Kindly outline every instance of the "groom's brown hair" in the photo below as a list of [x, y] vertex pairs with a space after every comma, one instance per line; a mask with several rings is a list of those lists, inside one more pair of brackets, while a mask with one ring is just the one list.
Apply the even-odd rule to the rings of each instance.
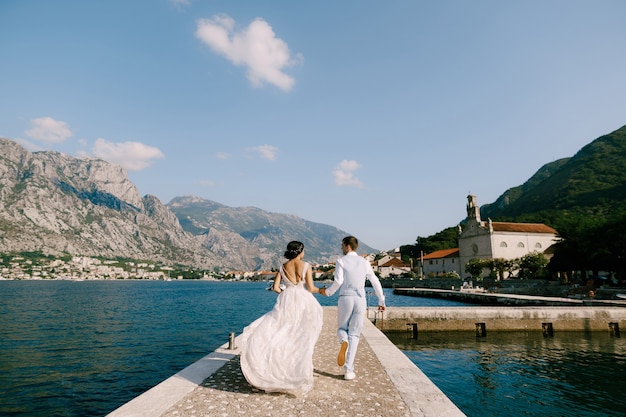
[[358, 247], [358, 240], [356, 237], [352, 236], [348, 236], [344, 238], [343, 238], [342, 242], [345, 246], [349, 246], [355, 252]]

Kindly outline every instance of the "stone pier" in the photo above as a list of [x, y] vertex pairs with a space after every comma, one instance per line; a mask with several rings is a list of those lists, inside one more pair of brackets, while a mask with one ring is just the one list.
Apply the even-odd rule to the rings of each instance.
[[366, 319], [355, 362], [356, 379], [349, 381], [343, 380], [343, 369], [337, 366], [336, 357], [339, 346], [336, 335], [336, 307], [324, 307], [324, 322], [321, 334], [314, 352], [314, 390], [301, 398], [283, 394], [268, 394], [251, 387], [242, 375], [239, 363], [239, 349], [235, 337], [235, 349], [229, 349], [229, 343], [225, 343], [222, 347], [109, 414], [110, 417], [261, 416], [365, 416], [421, 417], [464, 416], [463, 412], [406, 357], [370, 320]]

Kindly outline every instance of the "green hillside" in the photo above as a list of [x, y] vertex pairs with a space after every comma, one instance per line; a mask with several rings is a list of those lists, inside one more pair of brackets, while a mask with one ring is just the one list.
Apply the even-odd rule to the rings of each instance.
[[[495, 203], [481, 206], [481, 217], [501, 221], [510, 220], [520, 222], [540, 222], [548, 224], [558, 230], [567, 229], [572, 222], [592, 220], [601, 223], [619, 218], [625, 213], [626, 193], [626, 126], [599, 138], [584, 147], [573, 157], [559, 160], [545, 165], [534, 176], [521, 186], [507, 190]], [[580, 219], [587, 216], [586, 220]]]
[[[556, 229], [562, 239], [556, 246], [553, 258], [548, 266], [554, 277], [576, 275], [573, 271], [580, 271], [580, 276], [585, 277], [590, 270], [593, 276], [603, 273], [614, 277], [620, 286], [626, 286], [626, 125], [616, 131], [598, 138], [581, 149], [576, 155], [546, 164], [522, 185], [507, 190], [494, 203], [481, 206], [481, 218], [485, 220], [536, 223], [544, 223]], [[457, 246], [457, 237], [452, 227], [430, 237], [418, 237], [415, 245], [406, 245], [401, 248], [404, 255], [416, 258], [420, 253]]]

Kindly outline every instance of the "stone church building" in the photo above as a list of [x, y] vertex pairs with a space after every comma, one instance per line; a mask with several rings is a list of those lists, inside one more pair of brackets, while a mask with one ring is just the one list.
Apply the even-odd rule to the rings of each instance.
[[[438, 254], [434, 253], [424, 256], [423, 272], [426, 276], [430, 271], [436, 274], [455, 271], [460, 277], [465, 278], [469, 275], [465, 271], [465, 266], [472, 258], [485, 259], [517, 259], [534, 252], [543, 253], [549, 258], [545, 251], [558, 241], [558, 234], [556, 230], [544, 224], [538, 223], [526, 223], [494, 222], [490, 219], [483, 221], [480, 216], [480, 208], [474, 195], [468, 195], [467, 216], [465, 223], [459, 226], [458, 252], [442, 252], [443, 258], [439, 259]], [[456, 255], [459, 259], [450, 259]]]

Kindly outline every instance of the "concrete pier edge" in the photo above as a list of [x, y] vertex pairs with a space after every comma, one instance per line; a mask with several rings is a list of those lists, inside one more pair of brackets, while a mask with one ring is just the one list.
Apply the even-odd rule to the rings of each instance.
[[[214, 351], [130, 401], [108, 414], [107, 417], [156, 417], [161, 415], [183, 398], [195, 390], [205, 379], [209, 377], [234, 357], [240, 354], [240, 348], [228, 349], [229, 341]], [[237, 346], [237, 337], [234, 344]]]
[[[410, 412], [412, 416], [428, 417], [451, 416], [466, 416], [428, 377], [369, 320], [365, 320], [362, 336], [367, 342]], [[205, 380], [240, 353], [239, 336], [235, 340], [235, 349], [229, 349], [229, 343], [225, 343], [213, 352], [194, 363], [135, 398], [109, 413], [106, 417], [156, 417], [165, 413], [172, 407], [196, 389]], [[336, 309], [336, 307], [324, 307], [324, 309]]]
[[370, 320], [366, 320], [361, 335], [365, 338], [403, 400], [406, 404], [412, 416], [427, 416], [438, 417], [443, 416], [452, 417], [465, 415], [406, 355], [390, 341], [383, 332], [376, 327]]

